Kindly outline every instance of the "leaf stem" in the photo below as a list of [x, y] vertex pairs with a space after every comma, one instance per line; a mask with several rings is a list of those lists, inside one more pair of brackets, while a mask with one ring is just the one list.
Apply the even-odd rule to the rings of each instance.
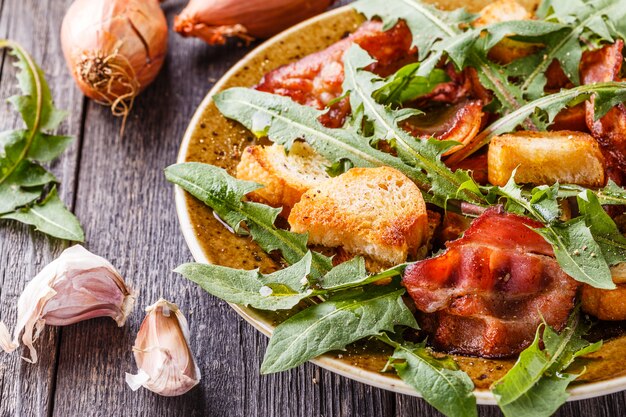
[[457, 164], [490, 142], [494, 136], [514, 130], [519, 123], [512, 124], [517, 119], [523, 119], [526, 114], [531, 114], [537, 109], [544, 109], [561, 102], [569, 102], [575, 99], [581, 95], [590, 95], [604, 89], [611, 90], [621, 89], [626, 91], [626, 82], [616, 82], [612, 82], [596, 83], [578, 86], [573, 88], [545, 96], [528, 103], [514, 111], [500, 118], [486, 128], [473, 139], [463, 148], [452, 155], [448, 158], [447, 162], [451, 164]]
[[[586, 27], [593, 18], [601, 16], [605, 9], [600, 9], [591, 14], [577, 26], [572, 28], [571, 32], [566, 36], [564, 36], [554, 48], [550, 48], [547, 54], [543, 54], [544, 57], [539, 65], [533, 70], [520, 87], [523, 92], [527, 92], [529, 87], [537, 77], [539, 74], [544, 73], [555, 58], [558, 51], [562, 48], [578, 33], [579, 29]], [[566, 74], [567, 77], [571, 79], [573, 75], [571, 74]]]
[[5, 48], [9, 48], [21, 55], [28, 66], [30, 71], [33, 75], [36, 98], [36, 109], [34, 121], [29, 133], [26, 143], [15, 163], [7, 170], [5, 174], [0, 177], [0, 183], [4, 182], [17, 168], [22, 160], [27, 156], [35, 136], [39, 129], [43, 104], [43, 100], [42, 85], [39, 72], [36, 65], [29, 54], [18, 44], [10, 40], [2, 39], [0, 42], [0, 49]]
[[449, 36], [453, 36], [457, 35], [461, 32], [457, 29], [452, 27], [445, 22], [438, 18], [419, 2], [408, 0], [400, 0], [408, 6], [415, 9], [420, 13], [425, 16], [438, 27]]

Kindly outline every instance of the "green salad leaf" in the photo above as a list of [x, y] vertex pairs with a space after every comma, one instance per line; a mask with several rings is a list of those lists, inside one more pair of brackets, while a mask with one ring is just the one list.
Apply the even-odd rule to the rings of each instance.
[[601, 348], [603, 342], [590, 343], [582, 338], [589, 327], [579, 323], [579, 312], [577, 308], [570, 317], [565, 329], [559, 333], [545, 324], [540, 325], [533, 343], [521, 353], [515, 365], [502, 379], [495, 383], [492, 389], [500, 408], [506, 417], [549, 417], [567, 400], [568, 396], [566, 389], [570, 382], [576, 379], [579, 375], [567, 373], [567, 368], [580, 356], [594, 352]]
[[261, 372], [265, 374], [283, 371], [300, 365], [309, 360], [329, 351], [343, 349], [349, 344], [369, 336], [373, 336], [385, 331], [393, 332], [395, 326], [405, 326], [417, 329], [417, 323], [402, 299], [405, 289], [389, 286], [374, 286], [341, 293], [294, 315], [276, 327], [271, 338], [261, 366]]
[[560, 212], [558, 201], [558, 184], [552, 187], [537, 187], [531, 191], [530, 197], [524, 194], [521, 187], [514, 182], [514, 174], [504, 187], [489, 187], [492, 194], [507, 198], [507, 210], [526, 215], [544, 224], [544, 228], [534, 229], [551, 244], [558, 262], [565, 272], [577, 281], [589, 284], [597, 288], [610, 289], [615, 288], [609, 266], [619, 262], [626, 262], [626, 254], [619, 240], [611, 242], [617, 227], [609, 215], [599, 213], [604, 211], [595, 195], [588, 190], [584, 191], [584, 198], [579, 198], [582, 216], [564, 222], [559, 220]]
[[568, 78], [576, 85], [580, 84], [579, 75], [579, 63], [583, 52], [588, 46], [591, 40], [613, 42], [614, 37], [623, 38], [623, 22], [626, 17], [626, 2], [622, 0], [595, 0], [591, 1], [545, 0], [538, 11], [538, 16], [548, 21], [563, 23], [563, 29], [550, 36], [543, 36], [531, 35], [529, 40], [539, 43], [544, 46], [531, 56], [521, 59], [515, 63], [513, 73], [521, 79], [520, 87], [524, 94], [534, 100], [542, 95], [546, 81], [545, 73], [550, 65], [554, 60], [558, 61]]
[[[596, 197], [601, 205], [626, 205], [626, 189], [617, 185], [613, 180], [609, 179], [607, 185], [600, 189], [590, 190]], [[582, 192], [589, 191], [585, 188], [577, 185], [567, 184], [560, 185], [558, 193], [560, 198], [576, 197]]]
[[322, 277], [315, 279], [310, 276], [312, 259], [312, 253], [308, 252], [301, 260], [294, 264], [270, 274], [262, 274], [257, 270], [243, 270], [210, 264], [190, 263], [179, 266], [175, 271], [196, 284], [212, 295], [228, 302], [271, 311], [290, 309], [305, 299], [361, 287], [385, 279], [401, 275], [408, 264], [402, 264], [376, 274], [369, 274], [365, 269], [364, 258], [356, 257], [333, 268]]
[[262, 274], [257, 270], [243, 270], [210, 264], [190, 263], [179, 266], [175, 271], [196, 284], [212, 295], [228, 302], [271, 311], [290, 309], [304, 299], [322, 296], [365, 286], [372, 283], [401, 275], [408, 264], [401, 264], [375, 274], [369, 274], [365, 268], [365, 260], [361, 257], [356, 257], [334, 267], [323, 276], [316, 279], [311, 276], [312, 253], [308, 252], [301, 260], [290, 266], [270, 274]]
[[395, 348], [394, 352], [389, 361], [401, 379], [415, 390], [434, 407], [446, 416], [455, 417], [477, 417], [476, 399], [473, 393], [474, 385], [471, 379], [465, 372], [461, 371], [455, 361], [450, 358], [435, 358], [424, 343], [415, 344], [408, 342], [399, 343], [389, 338], [387, 334], [382, 334], [379, 339]]
[[321, 293], [334, 292], [351, 288], [362, 286], [402, 275], [409, 263], [403, 263], [374, 274], [368, 274], [365, 268], [365, 260], [361, 257], [355, 257], [355, 258], [337, 265], [322, 278], [315, 283], [321, 288]]
[[0, 215], [0, 219], [10, 219], [34, 226], [36, 230], [57, 238], [62, 239], [79, 242], [84, 240], [84, 234], [81, 226], [76, 217], [71, 214], [57, 195], [56, 187], [52, 187], [44, 199], [26, 207], [19, 208], [14, 211]]
[[311, 269], [312, 255], [309, 251], [301, 260], [288, 267], [267, 275], [262, 274], [257, 270], [242, 270], [209, 264], [190, 263], [179, 266], [175, 271], [196, 284], [211, 294], [228, 302], [252, 307], [265, 310], [282, 310], [291, 309], [304, 299], [310, 297], [313, 293], [313, 288], [306, 288]]
[[438, 42], [463, 33], [461, 26], [470, 23], [476, 16], [467, 12], [463, 9], [458, 9], [452, 12], [447, 12], [417, 0], [399, 0], [390, 2], [382, 0], [362, 0], [351, 4], [355, 9], [370, 19], [377, 17], [381, 18], [385, 30], [392, 28], [400, 20], [404, 20], [413, 34], [413, 45], [417, 47], [420, 60], [424, 60]]
[[[340, 163], [344, 160], [349, 160], [353, 166], [364, 167], [390, 166], [397, 169], [415, 182], [425, 192], [425, 200], [431, 200], [427, 191], [431, 189], [427, 176], [420, 170], [406, 164], [394, 156], [371, 147], [368, 138], [360, 135], [352, 129], [333, 129], [324, 127], [317, 119], [323, 112], [294, 102], [290, 98], [246, 88], [235, 87], [224, 91], [214, 97], [217, 107], [224, 116], [237, 121], [252, 131], [288, 148], [297, 139], [304, 139], [320, 154], [333, 163]], [[265, 125], [261, 128], [252, 129], [262, 119]]]
[[[487, 59], [486, 50], [479, 48], [487, 46], [488, 42], [480, 42], [482, 29], [472, 29], [467, 25], [477, 17], [461, 9], [450, 11], [443, 11], [417, 0], [405, 0], [390, 2], [383, 0], [361, 0], [353, 3], [353, 7], [369, 19], [376, 17], [382, 19], [385, 29], [391, 28], [399, 20], [404, 20], [411, 31], [414, 43], [417, 47], [421, 63], [418, 74], [427, 77], [446, 53], [459, 69], [469, 65], [476, 68], [482, 84], [493, 92], [501, 107], [501, 112], [506, 113], [514, 110], [526, 103], [520, 90], [508, 82], [505, 68]], [[491, 39], [490, 45], [496, 42], [498, 34], [507, 35], [502, 31], [498, 31]], [[529, 120], [528, 126], [531, 130], [537, 127]]]
[[447, 74], [442, 69], [434, 69], [426, 76], [417, 75], [421, 63], [411, 63], [401, 68], [394, 74], [386, 78], [372, 95], [377, 102], [384, 105], [399, 105], [412, 100], [429, 93], [437, 86], [450, 80]]
[[516, 110], [499, 118], [483, 130], [467, 145], [449, 158], [449, 163], [458, 163], [490, 142], [493, 137], [513, 131], [525, 121], [532, 114], [543, 112], [549, 124], [553, 121], [555, 116], [564, 108], [577, 104], [593, 96], [595, 97], [594, 103], [596, 111], [595, 115], [596, 119], [602, 117], [611, 107], [607, 103], [614, 105], [616, 100], [621, 102], [626, 99], [626, 82], [606, 82], [579, 86], [569, 89], [564, 89], [556, 93], [545, 95], [524, 105]]
[[77, 219], [63, 204], [57, 195], [55, 186], [59, 181], [39, 163], [52, 161], [62, 154], [68, 145], [73, 141], [72, 137], [52, 134], [65, 117], [65, 113], [54, 106], [50, 92], [42, 71], [24, 49], [16, 43], [8, 40], [0, 40], [0, 48], [8, 48], [12, 56], [16, 58], [17, 78], [21, 94], [13, 96], [8, 100], [24, 121], [25, 129], [11, 130], [0, 133], [0, 218], [11, 219], [35, 226], [37, 230], [60, 239], [83, 242], [84, 233]]
[[[257, 203], [242, 200], [246, 194], [263, 186], [253, 182], [238, 180], [229, 175], [226, 171], [213, 165], [189, 162], [173, 165], [165, 169], [165, 176], [171, 182], [179, 186], [212, 208], [217, 215], [236, 233], [242, 235], [250, 234], [253, 239], [268, 253], [278, 249], [286, 261], [291, 264], [298, 262], [308, 253], [306, 234], [293, 233], [276, 227], [275, 222], [278, 215], [281, 210]], [[317, 252], [312, 252], [311, 275], [318, 278], [331, 269], [331, 259]]]
[[373, 96], [380, 86], [381, 80], [374, 74], [364, 69], [375, 61], [366, 52], [355, 44], [344, 54], [344, 79], [343, 90], [349, 94], [351, 108], [357, 108], [362, 107], [365, 116], [373, 122], [376, 138], [388, 140], [402, 160], [412, 166], [418, 167], [425, 172], [432, 189], [428, 191], [433, 195], [433, 199], [440, 207], [446, 207], [447, 198], [462, 198], [467, 201], [475, 203], [481, 203], [485, 201], [481, 193], [473, 193], [471, 189], [478, 189], [477, 184], [473, 187], [466, 187], [462, 192], [458, 191], [462, 184], [473, 181], [468, 172], [460, 169], [454, 172], [441, 161], [441, 155], [457, 143], [456, 142], [431, 139], [424, 140], [415, 138], [397, 124], [406, 117], [406, 112], [402, 110], [394, 110], [378, 103]]
[[610, 267], [626, 261], [626, 237], [621, 233], [613, 220], [606, 212], [603, 208], [597, 196], [589, 190], [586, 190], [577, 196], [578, 206], [580, 212], [586, 224], [598, 245], [602, 255]]

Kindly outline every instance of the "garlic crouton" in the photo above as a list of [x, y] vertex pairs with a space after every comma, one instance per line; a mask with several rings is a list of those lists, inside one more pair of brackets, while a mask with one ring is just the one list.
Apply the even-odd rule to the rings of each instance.
[[575, 184], [590, 187], [598, 187], [603, 186], [605, 182], [604, 161], [598, 144], [592, 136], [586, 133], [570, 131], [538, 132], [530, 132], [524, 131], [499, 136], [492, 139], [488, 153], [488, 179], [491, 184], [503, 186], [509, 179], [513, 171], [517, 168], [515, 179], [517, 183], [527, 183], [537, 185], [551, 185], [557, 182]]
[[285, 207], [282, 215], [288, 215], [289, 210], [299, 201], [303, 193], [312, 187], [330, 178], [325, 169], [331, 164], [324, 158], [319, 155], [307, 144], [303, 142], [295, 142], [287, 155], [284, 146], [275, 144], [270, 146], [250, 146], [245, 149], [240, 162], [237, 167], [236, 175], [238, 179], [253, 181], [265, 186], [247, 195], [249, 198], [275, 207]]
[[414, 183], [400, 172], [390, 167], [378, 168], [354, 168], [339, 176], [326, 181], [306, 192], [292, 210], [288, 220], [293, 232], [302, 233], [309, 232], [309, 244], [317, 244], [329, 247], [342, 247], [349, 253], [368, 256], [375, 260], [391, 264], [403, 263], [409, 254], [414, 255], [426, 239], [428, 227], [428, 218], [425, 204], [420, 191]]
[[[483, 8], [479, 13], [479, 17], [472, 23], [476, 27], [481, 27], [496, 23], [519, 20], [527, 20], [531, 19], [531, 15], [527, 8], [514, 0], [497, 0]], [[516, 41], [508, 38], [504, 38], [489, 51], [489, 57], [494, 60], [503, 64], [507, 64], [515, 60], [529, 55], [536, 51], [537, 46], [527, 43]]]
[[622, 263], [611, 268], [613, 280], [618, 288], [611, 290], [598, 289], [586, 284], [583, 285], [581, 293], [581, 302], [583, 311], [602, 320], [617, 321], [626, 320], [626, 263]]
[[515, 0], [497, 0], [489, 4], [479, 11], [477, 19], [473, 23], [475, 27], [481, 27], [496, 23], [509, 21], [522, 20], [529, 20], [531, 16], [530, 12], [521, 4]]

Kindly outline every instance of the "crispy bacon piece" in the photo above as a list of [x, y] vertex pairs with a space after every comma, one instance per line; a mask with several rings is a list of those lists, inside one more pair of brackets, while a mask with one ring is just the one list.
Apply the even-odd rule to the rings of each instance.
[[586, 111], [585, 104], [582, 103], [575, 106], [566, 108], [559, 112], [556, 116], [552, 125], [550, 125], [549, 130], [554, 131], [559, 131], [566, 130], [573, 131], [588, 132], [588, 128], [586, 122]]
[[476, 153], [463, 160], [458, 163], [449, 165], [449, 166], [454, 172], [458, 169], [468, 170], [472, 172], [473, 179], [478, 183], [482, 185], [486, 185], [489, 183], [488, 178], [488, 165], [487, 152], [482, 152]]
[[506, 213], [500, 208], [491, 208], [473, 222], [462, 238], [448, 243], [446, 252], [436, 257], [419, 262], [406, 269], [403, 281], [418, 310], [422, 312], [421, 319], [422, 329], [431, 335], [431, 341], [437, 348], [454, 353], [487, 357], [504, 357], [517, 354], [532, 342], [536, 329], [543, 317], [550, 326], [559, 330], [563, 327], [573, 306], [578, 284], [563, 272], [556, 261], [551, 246], [532, 229], [542, 225], [526, 218]]
[[[364, 23], [357, 31], [324, 50], [307, 56], [296, 62], [278, 68], [266, 74], [255, 88], [259, 90], [290, 97], [296, 102], [320, 109], [324, 108], [333, 100], [342, 95], [343, 71], [343, 55], [352, 43], [357, 43], [378, 61], [368, 69], [381, 76], [388, 76], [404, 65], [416, 60], [416, 49], [411, 46], [412, 36], [405, 23], [401, 22], [388, 31], [382, 31], [382, 24], [376, 20]], [[477, 113], [483, 114], [478, 107], [479, 100], [483, 104], [491, 101], [491, 93], [480, 84], [476, 71], [471, 67], [457, 73], [452, 64], [448, 64], [445, 69], [450, 78], [449, 82], [439, 85], [431, 92], [415, 100], [417, 105], [436, 102], [451, 104], [463, 104], [459, 108], [464, 115], [471, 113], [472, 119], [463, 118], [462, 122], [475, 121]], [[328, 112], [319, 119], [325, 126], [336, 128], [342, 126], [350, 110], [349, 100], [343, 99], [331, 106]], [[453, 116], [451, 121], [441, 120], [448, 126], [457, 122], [459, 118]], [[469, 123], [464, 129], [469, 130], [475, 128], [474, 124]], [[443, 125], [438, 131], [446, 132]], [[456, 123], [457, 128], [461, 128], [462, 124]], [[468, 102], [468, 98], [475, 99]]]
[[474, 68], [468, 67], [459, 72], [457, 71], [452, 63], [448, 63], [444, 68], [450, 80], [435, 87], [431, 92], [421, 96], [415, 101], [416, 107], [423, 107], [435, 102], [454, 104], [464, 101], [470, 98], [479, 100], [483, 103], [489, 103], [492, 98], [491, 93], [483, 87], [478, 78], [478, 74]]
[[[352, 43], [356, 43], [378, 61], [368, 69], [381, 76], [390, 75], [405, 64], [415, 60], [416, 49], [412, 45], [412, 36], [406, 24], [401, 22], [388, 31], [382, 31], [382, 23], [377, 21], [369, 21], [360, 26], [358, 30], [344, 39], [319, 52], [309, 55], [296, 62], [278, 68], [266, 74], [256, 88], [261, 91], [269, 92], [289, 97], [299, 103], [322, 109], [337, 97], [341, 96], [344, 77], [342, 56]], [[328, 127], [340, 127], [350, 111], [349, 101], [345, 99], [332, 106], [329, 113], [320, 120]]]
[[[598, 120], [594, 122], [594, 97], [586, 103], [586, 119], [587, 125], [592, 134], [600, 144], [607, 163], [607, 175], [622, 186], [626, 180], [626, 106], [622, 103], [612, 108], [608, 113]], [[620, 72], [623, 60], [622, 50], [624, 45], [623, 40], [618, 40], [614, 44], [592, 51], [585, 52], [581, 60], [580, 68], [582, 84], [587, 84], [620, 80]]]
[[[483, 117], [482, 106], [482, 102], [478, 100], [464, 100], [448, 107], [410, 118], [403, 124], [403, 128], [416, 137], [425, 138], [434, 137], [441, 140], [450, 140], [459, 142], [465, 144], [475, 137], [481, 128]], [[458, 147], [454, 147], [447, 151], [446, 155], [452, 153], [463, 146], [459, 145]]]
[[447, 242], [458, 239], [469, 227], [471, 223], [470, 219], [462, 215], [447, 210], [443, 216], [440, 228], [437, 231], [435, 236], [438, 247], [443, 247]]
[[546, 78], [545, 90], [550, 91], [557, 91], [563, 88], [567, 88], [573, 85], [563, 70], [558, 60], [554, 59], [550, 64], [546, 70], [545, 74]]

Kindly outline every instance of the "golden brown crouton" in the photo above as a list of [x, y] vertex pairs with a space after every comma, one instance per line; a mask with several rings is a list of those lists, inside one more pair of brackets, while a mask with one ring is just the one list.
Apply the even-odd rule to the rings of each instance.
[[303, 193], [312, 187], [330, 178], [325, 169], [329, 164], [327, 160], [320, 156], [307, 144], [303, 142], [295, 142], [287, 155], [283, 146], [275, 144], [271, 146], [250, 146], [245, 149], [240, 162], [237, 167], [237, 179], [252, 181], [265, 185], [264, 187], [248, 194], [248, 198], [276, 207], [284, 206], [283, 215], [287, 216], [291, 207], [299, 201]]
[[[522, 5], [514, 0], [496, 0], [483, 8], [479, 13], [479, 17], [472, 23], [476, 27], [481, 27], [500, 22], [519, 20], [527, 20], [531, 19], [531, 13]], [[509, 63], [516, 59], [522, 58], [531, 54], [537, 49], [536, 45], [526, 43], [504, 38], [490, 50], [489, 57], [498, 62], [505, 64]]]
[[591, 187], [599, 187], [605, 184], [604, 161], [598, 144], [594, 138], [588, 134], [574, 131], [532, 132], [523, 131], [504, 135], [493, 138], [490, 144], [488, 154], [488, 177], [490, 184], [504, 186], [517, 166], [515, 180], [519, 183], [528, 183], [536, 185], [551, 185], [557, 182], [575, 184]]
[[[441, 216], [438, 212], [427, 210], [427, 232], [422, 244], [416, 254], [416, 259], [424, 259], [428, 253], [432, 250], [435, 230], [441, 225]], [[394, 265], [388, 262], [383, 262], [375, 260], [368, 256], [363, 256], [365, 260], [366, 270], [371, 273], [378, 273]], [[357, 255], [348, 252], [342, 247], [338, 247], [334, 249], [335, 253], [332, 259], [333, 267], [352, 259]], [[377, 285], [385, 285], [391, 282], [392, 278], [388, 278], [376, 282]]]
[[479, 17], [473, 23], [475, 27], [481, 27], [500, 22], [520, 20], [529, 20], [531, 16], [530, 12], [525, 7], [515, 0], [497, 0], [487, 5], [478, 13]]
[[418, 248], [422, 245], [427, 234], [428, 220], [425, 204], [420, 191], [414, 183], [400, 172], [390, 167], [378, 168], [354, 168], [339, 176], [326, 181], [306, 192], [292, 210], [288, 220], [292, 231], [299, 233], [309, 232], [309, 243], [332, 247], [342, 246], [347, 252], [369, 256], [375, 260], [396, 264], [406, 261], [408, 254], [415, 254]]
[[626, 320], [626, 263], [622, 263], [611, 268], [613, 280], [617, 287], [616, 289], [610, 290], [597, 289], [586, 284], [582, 287], [581, 295], [582, 307], [583, 311], [602, 320], [617, 321]]

